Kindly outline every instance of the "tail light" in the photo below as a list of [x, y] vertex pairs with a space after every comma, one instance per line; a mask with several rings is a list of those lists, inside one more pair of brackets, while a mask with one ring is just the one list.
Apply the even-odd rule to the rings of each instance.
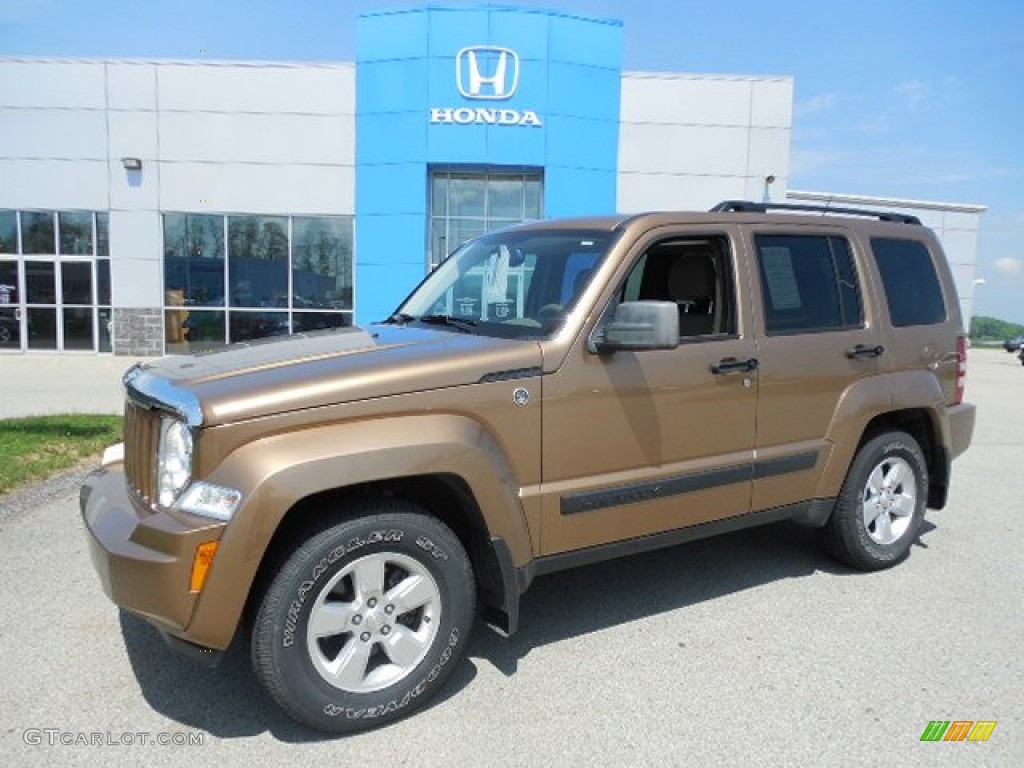
[[957, 338], [956, 352], [957, 356], [957, 376], [956, 383], [955, 404], [960, 405], [963, 401], [966, 383], [967, 357], [967, 336], [960, 334]]

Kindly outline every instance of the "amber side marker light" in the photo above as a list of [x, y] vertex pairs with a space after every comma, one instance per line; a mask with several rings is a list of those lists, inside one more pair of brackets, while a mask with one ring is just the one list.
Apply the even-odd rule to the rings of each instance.
[[219, 545], [219, 541], [209, 541], [198, 545], [196, 549], [191, 574], [190, 587], [190, 591], [194, 593], [200, 592], [203, 587], [208, 573]]

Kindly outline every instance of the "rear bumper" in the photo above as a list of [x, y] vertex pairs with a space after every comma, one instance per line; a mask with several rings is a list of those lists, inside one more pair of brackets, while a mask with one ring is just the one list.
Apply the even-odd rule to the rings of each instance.
[[91, 558], [105, 593], [116, 605], [153, 623], [162, 633], [189, 641], [188, 630], [199, 594], [190, 591], [191, 571], [196, 547], [201, 543], [220, 539], [226, 524], [172, 511], [153, 511], [138, 505], [130, 495], [120, 464], [113, 464], [94, 471], [86, 479], [80, 492], [80, 504]]
[[976, 407], [968, 402], [946, 408], [949, 430], [950, 459], [954, 459], [966, 451], [972, 441], [976, 415]]

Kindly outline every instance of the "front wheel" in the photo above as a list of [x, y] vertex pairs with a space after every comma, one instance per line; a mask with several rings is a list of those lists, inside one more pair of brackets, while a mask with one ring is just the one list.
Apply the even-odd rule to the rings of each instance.
[[441, 686], [465, 652], [475, 613], [475, 585], [470, 562], [459, 540], [448, 527], [407, 502], [381, 499], [365, 502], [359, 516], [318, 533], [297, 548], [268, 586], [255, 620], [252, 638], [252, 654], [255, 671], [275, 700], [295, 719], [318, 730], [339, 733], [360, 731], [398, 719], [425, 703]]
[[838, 559], [858, 569], [869, 571], [890, 567], [903, 559], [916, 538], [925, 513], [928, 483], [927, 465], [918, 442], [906, 432], [893, 431], [878, 435], [861, 446], [850, 468], [830, 520], [822, 530], [822, 538], [827, 549]]

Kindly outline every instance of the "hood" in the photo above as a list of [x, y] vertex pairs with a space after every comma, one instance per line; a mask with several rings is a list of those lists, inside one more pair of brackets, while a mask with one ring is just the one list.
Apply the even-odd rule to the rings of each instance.
[[507, 372], [541, 368], [541, 351], [537, 342], [503, 339], [408, 326], [374, 325], [367, 329], [349, 328], [232, 345], [218, 351], [188, 356], [171, 356], [131, 369], [124, 379], [134, 398], [169, 405], [193, 423], [212, 425], [296, 410], [471, 384], [502, 377]]

